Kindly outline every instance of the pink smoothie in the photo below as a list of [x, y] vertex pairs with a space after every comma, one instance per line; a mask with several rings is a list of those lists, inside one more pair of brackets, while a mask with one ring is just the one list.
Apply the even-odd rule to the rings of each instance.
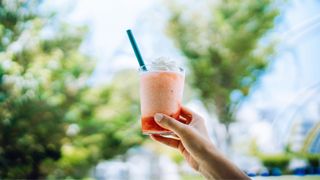
[[171, 132], [157, 125], [154, 121], [153, 117], [155, 113], [163, 113], [175, 118], [178, 119], [180, 112], [182, 98], [183, 94], [184, 82], [184, 74], [180, 72], [166, 71], [160, 71], [143, 72], [141, 73], [140, 86], [141, 111], [142, 115], [142, 130], [144, 134], [167, 134]]

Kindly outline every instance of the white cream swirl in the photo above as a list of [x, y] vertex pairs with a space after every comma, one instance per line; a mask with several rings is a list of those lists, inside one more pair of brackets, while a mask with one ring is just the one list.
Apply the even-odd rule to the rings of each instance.
[[151, 62], [151, 65], [153, 69], [158, 70], [174, 71], [178, 69], [179, 68], [176, 63], [175, 61], [169, 59], [169, 58], [164, 57], [160, 57], [156, 59]]

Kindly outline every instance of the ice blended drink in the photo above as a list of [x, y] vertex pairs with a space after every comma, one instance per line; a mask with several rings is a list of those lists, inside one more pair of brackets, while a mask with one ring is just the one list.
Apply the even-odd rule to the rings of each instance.
[[141, 111], [141, 116], [142, 130], [143, 134], [170, 134], [172, 132], [159, 126], [154, 120], [154, 115], [157, 113], [162, 113], [170, 116], [178, 120], [180, 114], [181, 104], [183, 94], [184, 82], [184, 70], [175, 65], [175, 63], [162, 58], [152, 62], [151, 64], [146, 66], [144, 69], [140, 68], [140, 89]]

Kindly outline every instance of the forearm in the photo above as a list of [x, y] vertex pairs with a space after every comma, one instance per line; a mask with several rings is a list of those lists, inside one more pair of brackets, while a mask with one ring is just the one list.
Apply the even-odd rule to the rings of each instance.
[[209, 146], [209, 148], [206, 148], [204, 154], [203, 152], [204, 157], [200, 159], [202, 159], [201, 163], [199, 163], [199, 171], [208, 179], [240, 179], [250, 180], [250, 178], [246, 175], [235, 165], [230, 161], [221, 153], [214, 147], [213, 146]]

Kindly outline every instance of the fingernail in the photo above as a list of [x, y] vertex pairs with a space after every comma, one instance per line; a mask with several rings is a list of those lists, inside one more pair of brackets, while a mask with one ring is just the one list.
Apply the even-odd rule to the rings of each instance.
[[160, 122], [162, 120], [163, 116], [162, 114], [158, 113], [156, 115], [155, 113], [154, 119], [158, 122]]

